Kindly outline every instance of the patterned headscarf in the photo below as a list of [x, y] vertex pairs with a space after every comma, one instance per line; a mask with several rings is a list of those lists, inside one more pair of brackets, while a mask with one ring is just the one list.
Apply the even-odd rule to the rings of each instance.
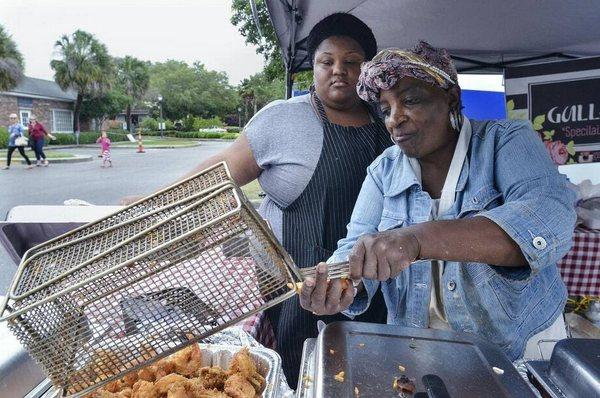
[[445, 49], [436, 49], [426, 42], [422, 41], [411, 50], [387, 49], [381, 51], [370, 61], [362, 64], [357, 89], [358, 95], [365, 101], [374, 102], [378, 101], [381, 90], [389, 90], [401, 79], [405, 77], [415, 78], [442, 89], [446, 90], [453, 86], [458, 85], [457, 73], [449, 54]]

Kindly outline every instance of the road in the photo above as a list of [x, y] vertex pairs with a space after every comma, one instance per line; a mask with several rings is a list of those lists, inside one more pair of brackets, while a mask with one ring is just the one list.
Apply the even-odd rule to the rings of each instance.
[[[10, 170], [0, 170], [0, 220], [5, 220], [10, 208], [19, 205], [62, 205], [66, 199], [80, 199], [98, 205], [116, 205], [123, 196], [138, 194], [148, 194], [170, 183], [190, 170], [201, 161], [227, 147], [230, 142], [214, 142], [204, 141], [201, 146], [189, 148], [165, 149], [147, 149], [145, 154], [137, 154], [134, 149], [117, 148], [112, 150], [113, 168], [100, 168], [101, 160], [96, 157], [99, 151], [92, 148], [62, 150], [69, 153], [95, 156], [92, 162], [52, 164], [48, 167], [37, 167], [29, 171], [20, 162], [20, 157], [13, 158], [13, 164]], [[5, 294], [16, 268], [0, 243], [0, 296]]]

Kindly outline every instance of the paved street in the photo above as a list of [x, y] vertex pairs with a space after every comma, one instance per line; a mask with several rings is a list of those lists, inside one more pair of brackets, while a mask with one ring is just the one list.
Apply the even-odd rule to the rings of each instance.
[[[201, 161], [228, 146], [230, 142], [213, 142], [205, 141], [199, 147], [175, 149], [147, 149], [145, 154], [137, 154], [134, 149], [123, 149], [117, 148], [112, 150], [113, 167], [105, 169], [100, 167], [101, 159], [96, 157], [90, 162], [51, 165], [47, 168], [39, 167], [29, 171], [20, 163], [21, 157], [14, 156], [13, 165], [9, 171], [0, 170], [0, 219], [4, 220], [9, 210], [16, 205], [62, 205], [66, 199], [81, 199], [97, 205], [116, 205], [121, 197], [134, 194], [147, 194], [165, 185], [184, 174]], [[63, 150], [69, 153], [96, 156], [99, 151], [91, 148]]]
[[[115, 205], [123, 196], [135, 194], [148, 194], [180, 177], [201, 161], [228, 146], [230, 142], [203, 142], [201, 146], [189, 148], [173, 149], [147, 149], [146, 154], [137, 154], [134, 149], [112, 149], [113, 167], [105, 169], [100, 168], [101, 160], [96, 157], [90, 162], [51, 165], [46, 168], [40, 167], [27, 171], [18, 156], [10, 170], [0, 170], [0, 220], [5, 220], [8, 212], [12, 207], [19, 205], [62, 205], [66, 199], [81, 199], [97, 205]], [[0, 297], [4, 294], [9, 285], [16, 268], [2, 247], [0, 247]], [[99, 150], [91, 149], [69, 149], [64, 151], [69, 153], [96, 156]]]

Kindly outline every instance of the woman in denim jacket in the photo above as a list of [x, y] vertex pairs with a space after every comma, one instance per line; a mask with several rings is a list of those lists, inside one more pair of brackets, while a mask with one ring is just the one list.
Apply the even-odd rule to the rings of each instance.
[[381, 285], [388, 310], [388, 323], [413, 327], [449, 329], [477, 334], [499, 345], [509, 358], [536, 357], [537, 340], [566, 338], [562, 313], [567, 294], [556, 265], [557, 261], [569, 250], [576, 217], [574, 209], [575, 195], [552, 163], [541, 141], [528, 122], [503, 120], [475, 121], [463, 117], [456, 71], [447, 52], [421, 41], [413, 50], [386, 49], [363, 65], [357, 89], [361, 98], [378, 103], [395, 146], [389, 148], [370, 165], [348, 227], [347, 237], [339, 241], [337, 250], [328, 262], [349, 260], [354, 286], [345, 287], [340, 280], [327, 281], [327, 266], [319, 263], [316, 279], [305, 280], [300, 300], [303, 307], [318, 314], [343, 312], [351, 318], [366, 311], [374, 291]]

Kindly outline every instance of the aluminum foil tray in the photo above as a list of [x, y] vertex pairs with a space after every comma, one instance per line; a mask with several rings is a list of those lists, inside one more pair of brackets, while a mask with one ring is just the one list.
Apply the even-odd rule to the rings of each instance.
[[[280, 357], [276, 352], [270, 349], [258, 347], [249, 347], [249, 351], [257, 366], [257, 369], [265, 379], [266, 385], [261, 397], [266, 398], [280, 398], [280, 382], [282, 371]], [[227, 345], [199, 344], [202, 355], [202, 366], [219, 366], [226, 370], [229, 366], [234, 354], [244, 347], [233, 345]], [[44, 393], [43, 398], [57, 398], [61, 395], [59, 391], [54, 388]]]

